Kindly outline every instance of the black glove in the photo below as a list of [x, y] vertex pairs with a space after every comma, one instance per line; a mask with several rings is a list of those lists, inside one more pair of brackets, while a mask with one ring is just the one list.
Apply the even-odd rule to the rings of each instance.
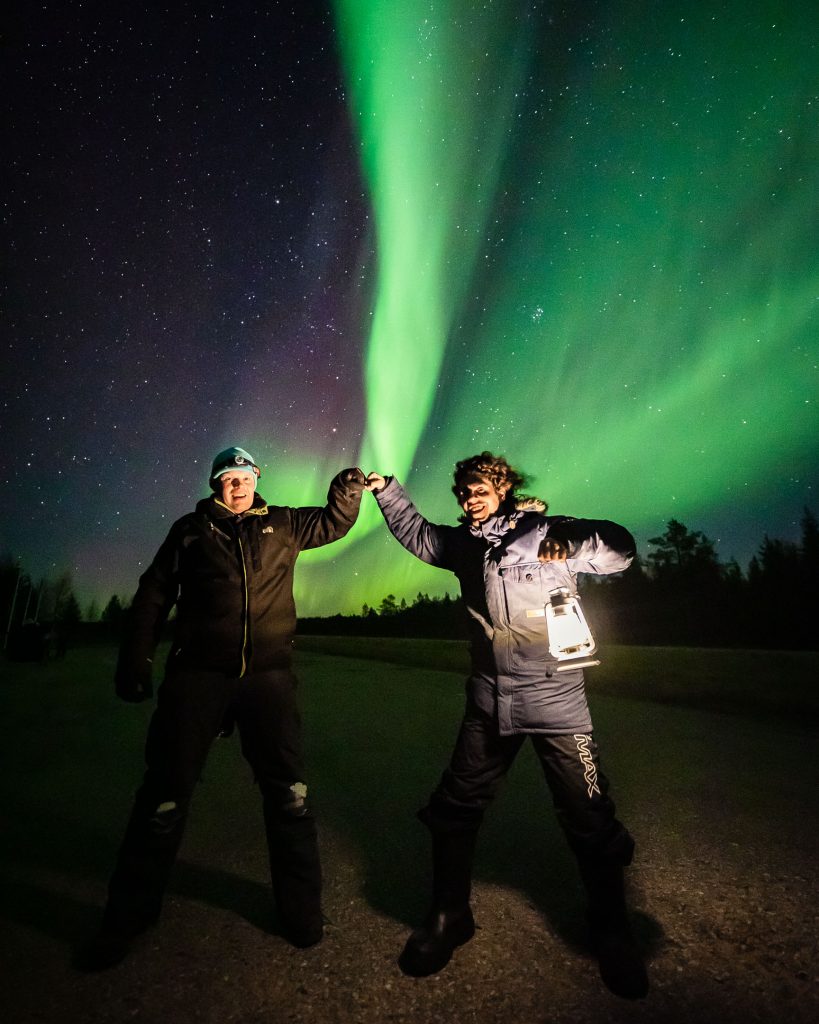
[[538, 551], [538, 558], [540, 562], [561, 561], [566, 561], [570, 552], [570, 546], [565, 539], [555, 536], [551, 531], [541, 542]]
[[355, 491], [363, 491], [367, 481], [365, 475], [359, 467], [345, 469], [339, 474], [341, 482], [349, 489]]
[[140, 703], [151, 698], [153, 694], [152, 675], [152, 663], [147, 657], [141, 665], [127, 669], [118, 666], [115, 678], [115, 688], [117, 696], [124, 701], [131, 703]]

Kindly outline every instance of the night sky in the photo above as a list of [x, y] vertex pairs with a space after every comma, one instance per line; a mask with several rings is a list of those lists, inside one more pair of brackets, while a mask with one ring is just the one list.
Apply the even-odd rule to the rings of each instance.
[[[71, 569], [81, 603], [129, 595], [173, 521], [205, 494], [211, 457], [229, 444], [246, 446], [263, 468], [259, 490], [271, 504], [321, 504], [333, 473], [348, 465], [400, 476], [429, 518], [454, 523], [458, 511], [449, 491], [453, 461], [489, 447], [528, 472], [553, 512], [613, 518], [632, 528], [642, 545], [673, 517], [711, 537], [723, 561], [735, 556], [744, 570], [764, 534], [796, 540], [804, 505], [819, 513], [819, 188], [819, 8], [757, 0], [547, 3], [518, 0], [370, 0], [146, 4], [111, 2], [25, 4], [3, 33], [5, 294], [0, 385], [0, 546], [36, 578]], [[347, 541], [301, 558], [296, 592], [302, 614], [357, 610], [384, 597], [456, 591], [454, 578], [421, 565], [392, 541], [367, 495], [365, 512]]]

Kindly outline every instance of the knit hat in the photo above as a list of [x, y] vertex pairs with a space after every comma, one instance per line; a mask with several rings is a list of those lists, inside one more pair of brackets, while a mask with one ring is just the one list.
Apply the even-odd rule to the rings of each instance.
[[231, 447], [217, 454], [213, 461], [209, 482], [212, 490], [218, 490], [216, 481], [225, 473], [233, 471], [240, 471], [251, 473], [257, 478], [261, 476], [260, 470], [249, 453], [240, 447]]

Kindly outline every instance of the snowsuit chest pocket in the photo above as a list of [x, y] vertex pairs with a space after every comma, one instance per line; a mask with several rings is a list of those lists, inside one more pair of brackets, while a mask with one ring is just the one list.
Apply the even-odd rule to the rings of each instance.
[[505, 603], [510, 622], [514, 621], [522, 615], [526, 617], [526, 611], [542, 610], [548, 598], [549, 590], [555, 584], [546, 582], [542, 564], [538, 562], [500, 566], [498, 573], [504, 595]]
[[555, 585], [552, 574], [538, 562], [499, 567], [499, 580], [503, 593], [504, 603], [510, 631], [512, 669], [518, 669], [534, 661], [551, 660], [544, 608], [550, 591]]

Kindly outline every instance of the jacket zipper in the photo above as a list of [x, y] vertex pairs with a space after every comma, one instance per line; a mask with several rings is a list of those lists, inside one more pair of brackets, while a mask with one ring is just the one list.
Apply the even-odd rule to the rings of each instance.
[[237, 538], [241, 559], [243, 578], [244, 600], [243, 625], [243, 632], [241, 656], [241, 666], [239, 677], [243, 677], [246, 672], [247, 666], [246, 660], [248, 633], [249, 611], [249, 600], [246, 565], [243, 546], [237, 529]]

